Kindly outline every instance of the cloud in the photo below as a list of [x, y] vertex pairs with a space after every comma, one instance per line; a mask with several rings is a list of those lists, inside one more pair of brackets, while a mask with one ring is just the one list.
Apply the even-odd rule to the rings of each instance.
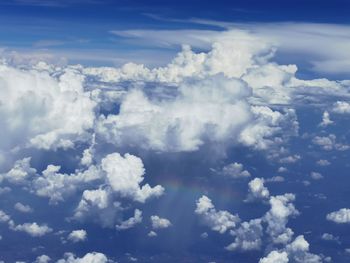
[[312, 140], [312, 141], [314, 144], [319, 146], [328, 151], [333, 150], [344, 151], [349, 149], [350, 148], [348, 145], [337, 142], [336, 137], [337, 139], [336, 135], [332, 134], [327, 135], [329, 136], [315, 136]]
[[209, 226], [213, 231], [217, 231], [221, 234], [225, 233], [228, 230], [236, 227], [240, 220], [237, 215], [233, 215], [227, 211], [223, 211], [221, 210], [217, 211], [211, 201], [208, 197], [203, 195], [202, 197], [197, 200], [196, 206], [195, 213], [199, 215], [205, 225]]
[[287, 263], [289, 262], [288, 255], [285, 251], [281, 252], [276, 251], [272, 251], [265, 257], [259, 260], [259, 263]]
[[249, 177], [251, 176], [249, 172], [248, 171], [243, 169], [243, 165], [239, 163], [235, 162], [222, 167], [222, 173], [226, 176], [228, 176], [234, 178], [244, 178]]
[[280, 244], [286, 244], [291, 240], [293, 233], [292, 229], [291, 229], [286, 226], [288, 222], [289, 217], [295, 216], [299, 214], [299, 213], [295, 207], [292, 202], [295, 200], [295, 196], [292, 194], [283, 194], [285, 195], [271, 196], [269, 202], [271, 207], [269, 211], [265, 214], [264, 219], [267, 224], [267, 228], [266, 231], [270, 237], [273, 243]]
[[235, 230], [230, 230], [230, 234], [235, 237], [235, 238], [234, 242], [225, 247], [226, 250], [232, 251], [239, 250], [246, 251], [255, 250], [259, 250], [262, 244], [262, 238], [261, 240], [263, 233], [262, 220], [260, 219], [254, 219], [247, 222], [245, 222], [241, 223], [240, 227]]
[[85, 241], [87, 238], [87, 234], [86, 230], [82, 229], [80, 230], [75, 230], [71, 232], [68, 236], [68, 240], [72, 241], [73, 243], [82, 242], [80, 241]]
[[142, 217], [142, 211], [135, 209], [133, 218], [131, 217], [125, 221], [118, 225], [116, 225], [116, 229], [119, 230], [126, 230], [132, 228], [136, 225], [141, 223], [143, 218]]
[[57, 263], [106, 263], [108, 262], [108, 258], [102, 253], [92, 252], [91, 253], [87, 253], [87, 254], [80, 258], [76, 257], [75, 255], [71, 253], [67, 253], [65, 254], [63, 259], [58, 260]]
[[326, 127], [334, 123], [330, 118], [330, 113], [329, 115], [328, 111], [324, 111], [323, 115], [322, 116], [322, 122], [320, 124], [321, 127]]
[[20, 212], [25, 213], [29, 213], [33, 212], [33, 210], [29, 205], [25, 205], [19, 202], [17, 202], [14, 206], [15, 209]]
[[51, 261], [51, 258], [49, 256], [45, 255], [40, 255], [42, 256], [38, 256], [35, 261], [34, 263], [47, 263]]
[[44, 224], [42, 225], [40, 225], [35, 222], [33, 223], [23, 223], [25, 224], [14, 225], [10, 224], [10, 228], [15, 231], [24, 232], [28, 234], [33, 237], [40, 237], [45, 235], [53, 231], [53, 229]]
[[264, 185], [265, 180], [262, 178], [256, 178], [252, 180], [248, 183], [249, 191], [247, 199], [248, 201], [252, 201], [256, 199], [268, 199], [270, 195], [269, 191]]
[[350, 103], [349, 103], [345, 101], [338, 101], [334, 103], [332, 110], [333, 112], [341, 114], [346, 114], [350, 113]]
[[61, 72], [57, 72], [57, 76], [53, 77], [46, 72], [40, 72], [34, 69], [28, 70], [22, 70], [3, 64], [0, 67], [1, 93], [0, 98], [2, 106], [0, 110], [0, 125], [2, 129], [3, 136], [0, 140], [0, 146], [3, 151], [8, 151], [14, 148], [20, 149], [26, 147], [33, 147], [46, 150], [50, 149], [65, 148], [69, 148], [73, 147], [76, 140], [84, 138], [82, 136], [93, 126], [95, 102], [90, 99], [89, 93], [84, 91], [83, 84], [84, 77], [80, 74], [73, 70], [66, 69]]
[[161, 229], [170, 227], [172, 225], [171, 223], [168, 219], [164, 218], [162, 218], [158, 217], [160, 216], [154, 215], [150, 217], [152, 225], [152, 228], [155, 229]]
[[350, 223], [350, 209], [344, 208], [341, 209], [330, 213], [326, 215], [327, 220], [332, 221], [339, 224], [348, 223]]
[[162, 186], [158, 185], [152, 188], [148, 183], [140, 187], [140, 184], [144, 179], [145, 170], [141, 159], [135, 156], [129, 154], [125, 154], [123, 158], [119, 153], [116, 153], [107, 155], [107, 156], [101, 160], [101, 165], [102, 169], [106, 172], [107, 179], [112, 189], [115, 193], [119, 194], [123, 197], [128, 197], [135, 201], [143, 203], [148, 199], [152, 197], [158, 197], [162, 195], [165, 189]]

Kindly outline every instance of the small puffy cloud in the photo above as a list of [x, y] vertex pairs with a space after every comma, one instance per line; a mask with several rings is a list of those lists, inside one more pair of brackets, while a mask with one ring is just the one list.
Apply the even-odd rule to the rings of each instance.
[[222, 173], [226, 176], [228, 176], [234, 178], [241, 178], [250, 177], [250, 173], [246, 170], [244, 170], [243, 165], [240, 163], [234, 162], [223, 167], [222, 169]]
[[264, 185], [265, 180], [262, 178], [256, 178], [252, 180], [251, 180], [248, 185], [249, 189], [247, 200], [249, 201], [257, 199], [268, 199], [270, 194], [269, 191]]
[[349, 103], [345, 101], [337, 101], [333, 106], [332, 111], [336, 113], [343, 114], [349, 114], [350, 112], [350, 103]]
[[11, 218], [9, 215], [4, 212], [5, 211], [0, 210], [0, 222], [4, 223], [8, 222]]
[[329, 136], [315, 136], [312, 141], [314, 144], [319, 146], [325, 150], [329, 151], [335, 149], [333, 150], [345, 151], [343, 150], [348, 150], [350, 146], [336, 142], [336, 135], [332, 134], [327, 135]]
[[158, 185], [152, 188], [149, 184], [146, 184], [141, 187], [140, 185], [144, 179], [145, 170], [141, 159], [133, 155], [125, 154], [124, 157], [118, 153], [114, 153], [108, 155], [102, 159], [101, 164], [102, 168], [106, 173], [107, 179], [112, 188], [115, 193], [119, 194], [123, 197], [128, 197], [136, 201], [143, 203], [148, 199], [152, 197], [158, 197], [163, 194], [164, 190], [162, 186]]
[[333, 241], [340, 244], [340, 240], [338, 236], [334, 236], [333, 234], [327, 233], [323, 233], [321, 237], [324, 240], [329, 241]]
[[14, 206], [15, 209], [20, 212], [24, 213], [28, 213], [33, 212], [33, 210], [29, 205], [25, 205], [19, 202], [17, 202]]
[[84, 241], [87, 239], [87, 232], [85, 230], [81, 229], [82, 230], [75, 230], [71, 232], [68, 236], [68, 240], [69, 240], [75, 243], [79, 242]]
[[52, 228], [51, 228], [44, 224], [45, 225], [39, 225], [35, 222], [33, 223], [27, 223], [16, 225], [11, 225], [10, 228], [15, 231], [24, 232], [28, 234], [33, 237], [40, 237], [45, 235], [53, 231]]
[[4, 179], [8, 181], [13, 184], [21, 184], [25, 183], [28, 179], [36, 173], [36, 169], [32, 168], [31, 169], [30, 163], [31, 159], [32, 158], [28, 157], [21, 160], [17, 160], [14, 164], [13, 168], [6, 173], [0, 175], [0, 181]]
[[323, 166], [329, 166], [331, 164], [328, 160], [324, 159], [321, 159], [316, 162], [318, 164], [316, 165]]
[[264, 181], [272, 183], [277, 183], [284, 182], [285, 180], [285, 178], [281, 176], [274, 176], [270, 178], [268, 178]]
[[301, 159], [301, 156], [297, 154], [293, 155], [292, 155], [285, 157], [284, 157], [279, 160], [281, 164], [282, 163], [287, 164], [291, 163], [295, 163]]
[[51, 259], [49, 256], [45, 255], [40, 255], [42, 256], [38, 256], [34, 262], [35, 263], [48, 263]]
[[156, 237], [157, 235], [158, 234], [154, 231], [150, 231], [147, 235], [150, 237]]
[[80, 258], [71, 253], [67, 253], [65, 254], [63, 259], [58, 260], [57, 263], [106, 263], [108, 262], [108, 258], [102, 253], [93, 252], [89, 253], [88, 253], [84, 256]]
[[226, 250], [232, 251], [239, 250], [244, 251], [255, 250], [259, 250], [262, 244], [262, 240], [261, 240], [263, 233], [262, 220], [260, 219], [253, 219], [252, 221], [240, 223], [242, 224], [236, 230], [232, 230], [231, 229], [230, 234], [235, 237], [235, 238], [234, 242], [227, 246], [226, 245]]
[[301, 235], [296, 237], [294, 241], [286, 246], [286, 250], [292, 262], [302, 263], [306, 262], [313, 263], [322, 263], [322, 258], [319, 256], [315, 254], [310, 253], [309, 250], [309, 244], [305, 239], [303, 235]]
[[167, 228], [171, 226], [172, 225], [170, 221], [168, 219], [164, 218], [160, 218], [159, 216], [155, 215], [154, 215], [150, 217], [152, 225], [152, 228], [155, 229]]
[[265, 257], [259, 260], [259, 263], [288, 263], [289, 261], [287, 252], [283, 251], [284, 252], [272, 251]]
[[283, 173], [288, 171], [289, 170], [285, 167], [282, 166], [278, 168], [277, 172], [279, 173]]
[[344, 208], [341, 209], [330, 213], [326, 215], [327, 220], [332, 221], [339, 224], [346, 223], [350, 223], [350, 209]]
[[233, 215], [227, 211], [223, 211], [221, 210], [217, 211], [211, 201], [207, 196], [203, 195], [202, 197], [197, 200], [196, 205], [195, 213], [200, 216], [204, 224], [210, 227], [214, 231], [216, 231], [222, 234], [226, 232], [226, 231], [230, 229], [235, 228], [240, 221], [239, 217], [237, 215]]
[[267, 223], [267, 227], [266, 231], [269, 235], [273, 242], [277, 244], [284, 244], [288, 243], [291, 239], [293, 235], [293, 231], [286, 226], [288, 222], [289, 217], [295, 216], [299, 214], [292, 202], [295, 200], [295, 196], [292, 194], [283, 194], [285, 195], [271, 196], [269, 202], [271, 207], [269, 211], [265, 215], [263, 219]]
[[314, 180], [319, 180], [324, 178], [323, 175], [317, 172], [311, 172], [310, 177]]
[[140, 224], [141, 223], [143, 218], [142, 217], [142, 211], [138, 210], [140, 209], [135, 209], [133, 218], [131, 217], [125, 221], [118, 225], [116, 225], [116, 229], [119, 230], [126, 230], [132, 228], [138, 224]]
[[322, 122], [320, 124], [321, 127], [326, 127], [334, 123], [330, 118], [330, 115], [328, 111], [325, 111], [322, 116]]

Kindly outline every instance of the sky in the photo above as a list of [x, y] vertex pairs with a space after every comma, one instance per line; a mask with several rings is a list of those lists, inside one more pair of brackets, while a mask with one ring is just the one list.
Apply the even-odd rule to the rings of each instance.
[[349, 154], [350, 148], [350, 3], [346, 1], [206, 1], [46, 0], [5, 0], [0, 3], [0, 223], [0, 262], [67, 263], [160, 262], [309, 263], [332, 262], [350, 262]]

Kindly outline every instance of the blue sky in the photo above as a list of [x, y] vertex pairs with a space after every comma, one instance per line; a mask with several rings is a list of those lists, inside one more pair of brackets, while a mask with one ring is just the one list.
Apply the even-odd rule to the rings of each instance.
[[0, 262], [67, 263], [150, 262], [184, 262], [293, 263], [350, 262], [349, 154], [350, 148], [350, 23], [348, 1], [184, 1], [6, 0], [0, 3], [0, 172]]

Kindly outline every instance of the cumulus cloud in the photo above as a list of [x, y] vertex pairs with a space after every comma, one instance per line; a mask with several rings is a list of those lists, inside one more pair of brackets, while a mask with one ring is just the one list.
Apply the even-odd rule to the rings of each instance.
[[333, 112], [341, 114], [349, 114], [350, 112], [350, 103], [349, 103], [345, 101], [338, 101], [334, 103], [332, 110]]
[[152, 225], [153, 230], [154, 229], [158, 229], [167, 228], [171, 226], [172, 225], [170, 221], [168, 219], [164, 218], [160, 218], [159, 216], [155, 215], [154, 215], [150, 217]]
[[138, 210], [140, 209], [135, 209], [133, 218], [131, 217], [125, 221], [118, 225], [116, 225], [116, 229], [119, 230], [126, 230], [132, 228], [138, 224], [140, 224], [141, 223], [143, 218], [142, 217], [142, 211]]
[[237, 215], [233, 215], [227, 211], [223, 211], [221, 210], [217, 211], [211, 201], [208, 197], [203, 195], [202, 197], [197, 200], [196, 206], [195, 213], [199, 215], [205, 225], [209, 226], [213, 231], [216, 231], [222, 234], [228, 230], [235, 227], [241, 221]]
[[86, 230], [82, 229], [80, 230], [75, 230], [71, 232], [68, 236], [68, 240], [69, 240], [75, 243], [85, 241], [87, 238], [87, 234]]
[[249, 189], [247, 200], [250, 201], [257, 199], [268, 199], [270, 195], [269, 190], [264, 185], [265, 180], [262, 178], [256, 178], [252, 180], [251, 180], [248, 185]]
[[23, 223], [25, 224], [14, 225], [10, 224], [10, 228], [15, 231], [24, 232], [28, 234], [33, 237], [40, 237], [45, 235], [53, 231], [53, 229], [44, 224], [42, 225], [40, 225], [35, 222], [33, 223]]
[[152, 188], [149, 184], [146, 184], [141, 187], [140, 185], [144, 179], [145, 170], [141, 159], [132, 155], [126, 153], [124, 157], [117, 153], [107, 155], [107, 156], [101, 160], [101, 165], [102, 169], [106, 172], [107, 179], [113, 191], [123, 197], [128, 197], [135, 201], [143, 203], [148, 199], [152, 197], [158, 197], [162, 195], [165, 189], [162, 186], [158, 185]]
[[222, 169], [222, 173], [227, 176], [234, 178], [242, 178], [249, 177], [251, 176], [249, 172], [246, 170], [244, 170], [243, 165], [240, 163], [234, 162], [223, 167]]
[[84, 76], [75, 71], [67, 69], [59, 73], [57, 77], [50, 76], [47, 72], [33, 70], [22, 70], [3, 64], [0, 67], [1, 93], [0, 98], [2, 106], [0, 110], [2, 132], [3, 136], [0, 140], [0, 149], [8, 151], [14, 148], [21, 148], [30, 146], [42, 149], [63, 148], [68, 148], [73, 147], [75, 141], [82, 137], [87, 130], [93, 126], [95, 102], [90, 99], [89, 93], [84, 91], [83, 84]]
[[88, 253], [82, 257], [81, 258], [77, 257], [72, 253], [67, 253], [65, 254], [63, 259], [58, 260], [57, 263], [106, 263], [108, 262], [108, 258], [102, 253], [92, 252], [93, 253]]
[[240, 227], [238, 229], [230, 231], [230, 234], [235, 237], [235, 241], [227, 246], [226, 245], [226, 249], [230, 251], [239, 250], [245, 251], [254, 250], [259, 250], [262, 244], [262, 240], [261, 240], [263, 233], [262, 220], [260, 219], [253, 219], [252, 221], [246, 222], [241, 223]]
[[347, 145], [340, 143], [338, 143], [336, 139], [337, 139], [336, 135], [332, 134], [327, 135], [329, 136], [315, 136], [312, 140], [312, 141], [314, 144], [319, 146], [325, 150], [329, 151], [331, 150], [335, 150], [344, 151], [349, 149], [350, 147]]
[[42, 256], [38, 256], [35, 261], [34, 263], [47, 263], [52, 260], [51, 259], [49, 256], [45, 255], [40, 255]]
[[276, 251], [272, 251], [265, 257], [259, 260], [259, 263], [287, 263], [289, 262], [288, 255], [285, 251], [281, 252]]
[[29, 205], [25, 205], [19, 202], [17, 202], [14, 206], [15, 209], [20, 212], [24, 213], [28, 213], [33, 212], [33, 210]]
[[341, 209], [330, 213], [326, 215], [327, 220], [332, 221], [339, 224], [346, 223], [350, 223], [350, 209], [344, 208]]
[[283, 194], [285, 195], [271, 196], [269, 202], [271, 207], [269, 211], [265, 214], [264, 219], [267, 223], [267, 227], [266, 231], [270, 237], [273, 243], [280, 244], [278, 243], [285, 244], [291, 240], [293, 233], [292, 229], [291, 229], [286, 226], [288, 222], [289, 217], [295, 216], [299, 214], [299, 213], [295, 207], [292, 202], [295, 200], [295, 196], [292, 194]]
[[326, 127], [334, 123], [330, 118], [330, 115], [328, 111], [324, 111], [323, 115], [322, 116], [322, 122], [320, 124], [321, 127]]

